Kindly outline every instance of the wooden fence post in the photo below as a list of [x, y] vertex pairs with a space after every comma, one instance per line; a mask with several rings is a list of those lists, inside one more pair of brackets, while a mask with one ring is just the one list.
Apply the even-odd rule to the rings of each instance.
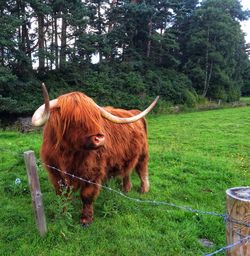
[[27, 151], [25, 152], [24, 153], [24, 157], [28, 178], [28, 180], [30, 188], [32, 199], [33, 208], [34, 208], [35, 217], [38, 229], [39, 229], [40, 235], [45, 235], [47, 231], [46, 219], [45, 217], [43, 203], [42, 198], [42, 194], [40, 189], [40, 185], [39, 178], [37, 172], [37, 168], [35, 156], [34, 151]]
[[[235, 188], [231, 188], [226, 191], [227, 197], [227, 213], [229, 220], [226, 225], [226, 229], [227, 243], [229, 245], [239, 241], [243, 238], [250, 235], [250, 228], [239, 223], [250, 224], [250, 187], [237, 187]], [[250, 255], [250, 241], [243, 241], [243, 242], [227, 251], [227, 256], [245, 256]]]

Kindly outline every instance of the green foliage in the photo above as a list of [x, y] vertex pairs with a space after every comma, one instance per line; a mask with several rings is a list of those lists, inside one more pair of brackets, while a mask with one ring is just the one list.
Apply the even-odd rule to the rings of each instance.
[[40, 83], [36, 80], [34, 79], [26, 82], [18, 80], [13, 82], [9, 85], [8, 90], [5, 89], [2, 98], [0, 95], [0, 112], [3, 112], [13, 114], [27, 114], [33, 112], [34, 108], [34, 106], [38, 106], [41, 102], [42, 103]]
[[242, 91], [242, 95], [246, 96], [250, 96], [250, 60], [246, 63], [246, 67], [245, 70], [243, 74], [243, 82]]
[[240, 101], [247, 104], [248, 105], [250, 105], [250, 97], [241, 97]]
[[91, 69], [86, 70], [80, 74], [76, 70], [72, 70], [71, 75], [58, 73], [58, 80], [56, 75], [52, 73], [43, 81], [48, 85], [49, 91], [52, 97], [71, 89], [78, 90], [85, 92], [88, 96], [92, 97], [101, 105], [108, 105], [130, 109], [137, 108], [142, 109], [146, 107], [157, 95], [161, 95], [161, 101], [170, 102], [173, 104], [186, 104], [189, 106], [195, 106], [197, 99], [196, 93], [192, 88], [189, 79], [184, 75], [172, 70], [167, 73], [164, 69], [147, 71], [143, 66], [138, 65], [138, 63], [124, 63], [121, 65], [117, 65], [113, 64], [112, 66], [102, 65], [95, 70]]
[[12, 99], [13, 98], [7, 97], [2, 97], [2, 95], [0, 95], [0, 110], [1, 112], [5, 112], [12, 113], [16, 108], [18, 104], [17, 101]]
[[[250, 62], [246, 51], [246, 44], [240, 23], [250, 17], [250, 11], [244, 11], [239, 0], [199, 0], [121, 1], [112, 1], [102, 0], [88, 1], [72, 0], [68, 1], [60, 0], [53, 1], [37, 0], [28, 1], [24, 0], [18, 1], [0, 1], [0, 21], [2, 25], [0, 32], [0, 112], [20, 114], [30, 114], [41, 102], [39, 83], [46, 82], [49, 88], [51, 97], [55, 97], [65, 92], [76, 90], [84, 91], [103, 105], [111, 105], [128, 108], [144, 108], [158, 93], [161, 97], [162, 106], [170, 104], [182, 104], [192, 108], [196, 105], [198, 95], [214, 100], [233, 101], [239, 100], [240, 94], [249, 95], [249, 70]], [[93, 57], [99, 58], [99, 64], [93, 65]]]
[[11, 71], [7, 68], [1, 67], [0, 65], [0, 112], [5, 112], [3, 111], [10, 112], [17, 105], [17, 101], [15, 99], [11, 98], [14, 93], [13, 92], [13, 84], [17, 81], [17, 77], [11, 73]]
[[56, 225], [60, 227], [64, 235], [68, 234], [72, 228], [74, 223], [73, 222], [73, 218], [72, 214], [73, 210], [72, 200], [73, 194], [72, 188], [69, 188], [61, 187], [61, 195], [55, 198], [53, 215]]
[[212, 98], [230, 101], [238, 100], [240, 96], [240, 91], [242, 84], [242, 80], [246, 67], [247, 62], [244, 47], [244, 37], [242, 34], [238, 20], [243, 20], [247, 18], [247, 13], [241, 10], [239, 1], [233, 0], [224, 1], [206, 0], [201, 3], [200, 7], [196, 8], [190, 17], [186, 34], [185, 35], [185, 40], [181, 41], [181, 49], [183, 49], [185, 58], [183, 58], [183, 70], [190, 78], [194, 87], [198, 94]]
[[162, 96], [165, 101], [171, 102], [175, 104], [186, 104], [191, 107], [194, 106], [197, 101], [197, 97], [196, 92], [192, 89], [190, 80], [185, 75], [180, 73], [173, 70], [168, 70], [167, 72], [164, 70], [157, 70], [154, 72], [150, 72], [146, 74], [145, 81], [147, 84], [147, 89], [149, 94], [154, 91], [156, 93]]

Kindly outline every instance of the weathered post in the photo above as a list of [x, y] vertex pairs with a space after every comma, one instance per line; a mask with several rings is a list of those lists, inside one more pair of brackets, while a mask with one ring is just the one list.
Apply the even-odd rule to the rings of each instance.
[[[250, 235], [250, 226], [243, 225], [250, 223], [250, 187], [237, 187], [235, 188], [231, 188], [226, 191], [227, 197], [227, 214], [229, 219], [226, 225], [226, 229], [227, 243], [229, 245], [235, 243], [239, 241], [245, 237]], [[246, 256], [250, 255], [250, 241], [246, 240], [241, 243], [227, 251], [227, 256]]]
[[40, 189], [40, 185], [39, 178], [37, 172], [37, 168], [36, 163], [35, 156], [33, 151], [27, 151], [25, 152], [24, 153], [24, 158], [26, 166], [29, 184], [32, 198], [32, 202], [34, 210], [37, 226], [41, 236], [45, 235], [47, 231], [46, 219], [45, 217], [43, 204], [42, 199], [42, 194]]

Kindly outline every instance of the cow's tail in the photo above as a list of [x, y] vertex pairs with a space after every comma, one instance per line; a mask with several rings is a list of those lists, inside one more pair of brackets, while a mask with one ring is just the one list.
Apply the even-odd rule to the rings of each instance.
[[142, 118], [142, 123], [143, 121], [144, 129], [147, 136], [148, 134], [148, 129], [147, 120], [144, 118]]

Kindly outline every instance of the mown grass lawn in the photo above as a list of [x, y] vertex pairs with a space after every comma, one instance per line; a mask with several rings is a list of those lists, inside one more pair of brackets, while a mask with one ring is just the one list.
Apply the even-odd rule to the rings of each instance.
[[242, 97], [241, 96], [240, 101], [248, 104], [249, 106], [250, 104], [250, 97]]
[[[34, 150], [38, 159], [41, 140], [41, 133], [22, 134], [14, 131], [0, 131], [0, 192], [1, 196], [0, 205], [0, 255], [122, 255], [204, 255], [226, 245], [225, 236], [225, 224], [223, 218], [185, 211], [177, 208], [161, 205], [152, 205], [130, 201], [112, 192], [103, 190], [95, 203], [95, 221], [89, 228], [83, 229], [79, 224], [79, 218], [81, 206], [77, 193], [68, 204], [68, 215], [62, 215], [61, 199], [55, 196], [53, 189], [47, 180], [47, 175], [39, 163], [39, 173], [49, 231], [45, 237], [40, 237], [36, 229], [22, 153], [27, 150]], [[225, 190], [232, 187], [250, 185], [250, 107], [239, 108], [171, 115], [150, 116], [148, 121], [149, 129], [149, 139], [151, 160], [149, 166], [151, 186], [150, 192], [145, 195], [139, 195], [139, 180], [136, 174], [132, 176], [134, 188], [127, 196], [143, 199], [169, 202], [182, 206], [187, 206], [203, 211], [210, 211], [218, 213], [225, 213]], [[210, 248], [206, 248], [198, 242], [204, 237], [215, 244]], [[120, 187], [119, 181], [111, 180], [108, 185], [118, 191]], [[17, 178], [21, 179], [21, 184], [14, 184]]]

